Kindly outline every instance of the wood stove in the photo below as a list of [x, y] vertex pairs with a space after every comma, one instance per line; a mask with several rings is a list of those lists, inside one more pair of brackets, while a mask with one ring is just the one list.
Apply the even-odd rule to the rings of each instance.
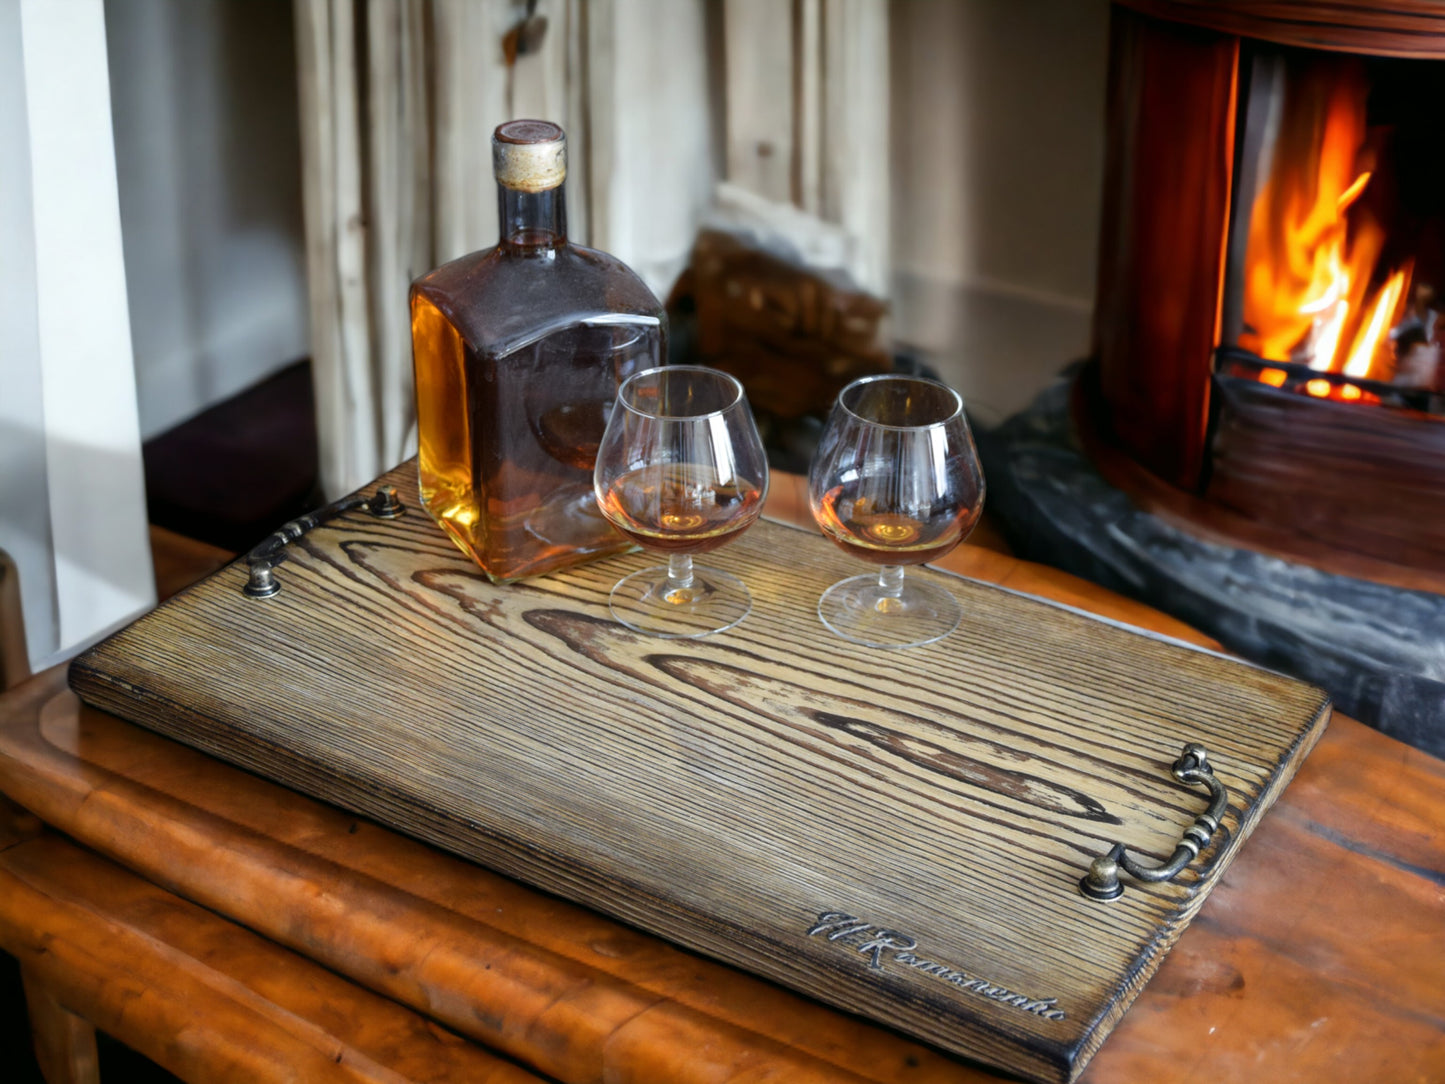
[[1384, 10], [1366, 2], [1246, 4], [1126, 0], [1115, 7], [1112, 31], [1107, 174], [1096, 330], [1097, 363], [1080, 382], [1080, 421], [1092, 455], [1108, 478], [1157, 510], [1219, 537], [1326, 569], [1412, 587], [1445, 588], [1445, 369], [1440, 360], [1445, 289], [1445, 17], [1440, 5], [1404, 1]]
[[989, 508], [1017, 551], [1142, 599], [1212, 634], [1237, 653], [1323, 684], [1343, 710], [1424, 749], [1445, 752], [1445, 316], [1445, 78], [1445, 4], [1395, 0], [1386, 8], [1360, 0], [1117, 0], [1112, 13], [1105, 192], [1093, 356], [1025, 412], [978, 437], [990, 488]]

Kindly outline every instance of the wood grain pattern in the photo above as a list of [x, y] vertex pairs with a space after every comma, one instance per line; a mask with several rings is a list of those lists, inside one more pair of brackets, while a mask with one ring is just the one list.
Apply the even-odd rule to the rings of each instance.
[[79, 703], [53, 670], [7, 700], [0, 719], [0, 790], [14, 795], [56, 827], [125, 866], [314, 960], [567, 1084], [690, 1084], [771, 1079], [794, 1083], [955, 1084], [982, 1077], [934, 1051], [643, 934], [258, 778]]
[[1158, 1078], [1157, 1028], [1175, 1029], [1176, 1078], [1231, 1080], [1431, 1081], [1445, 1078], [1445, 946], [1439, 936], [1445, 917], [1445, 763], [1352, 723], [1333, 726], [1269, 821], [1270, 832], [1257, 836], [1192, 928], [1196, 950], [1188, 967], [1160, 974], [1147, 1010], [1133, 1013], [1110, 1041], [1133, 1049], [1090, 1078], [1090, 1084]]
[[52, 989], [30, 969], [22, 971], [22, 982], [36, 1060], [47, 1084], [100, 1084], [99, 1058], [95, 1030], [91, 1024], [64, 1007]]
[[1153, 472], [1177, 487], [1193, 491], [1203, 470], [1213, 350], [1217, 342], [1233, 162], [1238, 40], [1215, 32], [1146, 18], [1116, 7], [1112, 15], [1105, 190], [1094, 336], [1108, 423], [1117, 442]]
[[[876, 1081], [885, 1084], [977, 1084], [999, 1078], [647, 936], [290, 792], [78, 703], [54, 669], [0, 702], [0, 787], [82, 842], [392, 998], [421, 1010], [567, 1084], [714, 1084], [719, 1081]], [[1445, 921], [1445, 764], [1337, 714], [1316, 749], [1083, 1076], [1091, 1084], [1190, 1079], [1301, 1083], [1445, 1080], [1445, 943], [1437, 936]], [[1103, 590], [1053, 582], [1060, 573], [963, 547], [952, 555], [979, 575], [990, 575], [1164, 632], [1178, 623]], [[631, 1015], [597, 1010], [615, 996], [639, 1006]], [[190, 1026], [207, 1029], [204, 1007], [197, 1007]]]
[[535, 1076], [434, 1026], [420, 1016], [342, 980], [314, 964], [175, 897], [108, 862], [50, 835], [0, 851], [0, 941], [21, 960], [27, 997], [38, 1024], [38, 1053], [48, 1081], [96, 1081], [93, 1023], [185, 1080], [240, 1084], [305, 1080], [381, 1084], [464, 1081], [480, 1084], [540, 1084]]
[[[739, 629], [704, 641], [658, 643], [614, 626], [604, 604], [612, 582], [648, 559], [633, 555], [501, 590], [488, 584], [422, 515], [390, 524], [349, 516], [294, 546], [281, 596], [258, 605], [241, 597], [242, 569], [232, 567], [83, 657], [70, 674], [82, 696], [200, 747], [658, 933], [962, 1053], [1041, 1079], [1067, 1079], [1092, 1055], [1323, 728], [1328, 704], [1316, 689], [1227, 659], [1191, 651], [960, 579], [950, 583], [968, 616], [948, 640], [917, 651], [869, 655], [826, 639], [811, 612], [811, 599], [853, 566], [820, 539], [763, 523], [713, 559], [748, 580], [756, 609]], [[1089, 859], [1115, 839], [1162, 859], [1203, 804], [1163, 772], [1186, 739], [1205, 742], [1234, 796], [1224, 842], [1176, 884], [1135, 887], [1109, 908], [1080, 899], [1073, 886]], [[839, 910], [918, 942], [915, 954], [987, 982], [988, 991], [960, 987], [894, 956], [886, 967], [856, 944], [807, 936], [818, 914]], [[1056, 1005], [1064, 1019], [988, 998], [1001, 988]], [[410, 466], [388, 477], [416, 507]]]
[[1414, 567], [1438, 578], [1445, 574], [1445, 523], [1428, 512], [1445, 502], [1445, 422], [1415, 411], [1362, 408], [1290, 392], [1251, 380], [1215, 377], [1218, 417], [1212, 443], [1212, 470], [1206, 498], [1257, 522], [1283, 523], [1347, 554]]
[[1373, 0], [1158, 0], [1114, 0], [1121, 5], [1152, 16], [1285, 45], [1396, 57], [1435, 58], [1445, 56], [1445, 12], [1436, 0], [1392, 0], [1386, 5]]
[[44, 827], [37, 817], [11, 800], [0, 792], [0, 851], [18, 842], [38, 835]]
[[[456, 1016], [459, 1029], [571, 1084], [687, 1084], [724, 1080], [866, 1080], [900, 1084], [967, 1084], [996, 1078], [752, 979], [316, 803], [77, 703], [56, 670], [0, 702], [0, 789], [17, 795], [68, 834], [367, 985], [440, 1018]], [[1445, 947], [1436, 934], [1445, 924], [1445, 764], [1338, 715], [1300, 773], [1086, 1072], [1090, 1084], [1194, 1078], [1285, 1082], [1431, 1080], [1445, 1076]], [[623, 995], [641, 1007], [631, 1015], [598, 1013], [599, 998]], [[1097, 589], [1089, 604], [1110, 607], [1118, 598]], [[439, 916], [447, 918], [446, 938], [432, 936]], [[204, 1007], [196, 1006], [195, 1027], [207, 1028]]]

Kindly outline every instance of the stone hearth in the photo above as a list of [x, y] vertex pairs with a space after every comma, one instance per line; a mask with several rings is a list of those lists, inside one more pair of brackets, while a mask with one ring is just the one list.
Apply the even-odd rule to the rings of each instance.
[[1125, 494], [1105, 481], [1079, 448], [1068, 416], [1072, 368], [1022, 412], [977, 436], [988, 482], [988, 509], [1019, 556], [1058, 567], [1149, 604], [1210, 635], [1240, 656], [1324, 687], [1342, 711], [1398, 739], [1439, 756], [1445, 756], [1445, 596], [1336, 575], [1263, 554], [1203, 541], [1136, 508]]

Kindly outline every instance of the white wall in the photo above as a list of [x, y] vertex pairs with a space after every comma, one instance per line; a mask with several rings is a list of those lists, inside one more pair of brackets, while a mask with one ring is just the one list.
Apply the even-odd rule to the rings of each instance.
[[122, 226], [142, 431], [150, 437], [308, 354], [307, 320], [293, 26], [288, 0], [205, 2], [194, 0], [105, 0]]
[[1083, 355], [1089, 342], [1102, 183], [1108, 0], [894, 0], [890, 10], [893, 76], [895, 335], [924, 350], [985, 421], [996, 421], [1024, 405], [1064, 364]]
[[154, 592], [146, 524], [112, 137], [103, 12], [100, 0], [0, 0], [0, 544], [17, 563], [31, 666], [46, 666], [153, 605]]

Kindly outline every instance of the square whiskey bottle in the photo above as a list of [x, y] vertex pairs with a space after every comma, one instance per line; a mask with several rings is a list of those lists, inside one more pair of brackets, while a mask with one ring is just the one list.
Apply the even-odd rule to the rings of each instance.
[[432, 517], [495, 583], [533, 576], [632, 546], [597, 510], [591, 480], [596, 453], [620, 383], [634, 372], [663, 363], [666, 327], [662, 306], [646, 284], [616, 258], [568, 240], [565, 210], [566, 143], [562, 129], [546, 121], [520, 120], [499, 125], [493, 137], [493, 160], [499, 195], [501, 234], [497, 246], [452, 261], [421, 277], [412, 286], [410, 299], [419, 437], [419, 469], [422, 500]]

